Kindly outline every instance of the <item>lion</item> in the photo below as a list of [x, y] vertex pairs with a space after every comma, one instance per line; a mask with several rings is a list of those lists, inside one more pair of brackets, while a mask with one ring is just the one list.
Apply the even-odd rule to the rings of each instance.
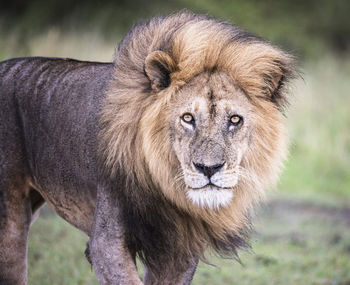
[[[283, 115], [288, 99], [288, 84], [295, 74], [293, 57], [275, 46], [228, 23], [206, 16], [183, 11], [171, 15], [154, 18], [133, 27], [120, 43], [111, 63], [88, 62], [56, 58], [18, 58], [0, 62], [0, 284], [27, 284], [26, 260], [28, 230], [45, 201], [61, 217], [90, 237], [86, 252], [100, 284], [190, 284], [199, 260], [205, 260], [205, 252], [211, 250], [222, 256], [236, 258], [238, 249], [249, 246], [249, 235], [252, 213], [264, 196], [265, 190], [276, 182], [287, 154], [287, 135]], [[146, 265], [143, 281], [139, 278], [135, 262], [136, 256]]]

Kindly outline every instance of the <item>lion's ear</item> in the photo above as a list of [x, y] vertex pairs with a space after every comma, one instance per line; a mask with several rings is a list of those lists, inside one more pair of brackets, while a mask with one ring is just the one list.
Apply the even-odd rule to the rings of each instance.
[[296, 76], [294, 58], [290, 55], [273, 46], [263, 42], [254, 42], [249, 44], [245, 43], [240, 43], [227, 47], [221, 54], [220, 64], [227, 67], [230, 71], [233, 77], [244, 91], [251, 96], [257, 99], [269, 100], [273, 102], [279, 110], [283, 110], [288, 101], [288, 94], [287, 90], [288, 82]]
[[295, 78], [297, 74], [295, 68], [294, 59], [292, 56], [285, 53], [276, 48], [272, 48], [268, 49], [266, 47], [265, 52], [261, 52], [261, 56], [256, 59], [255, 66], [256, 70], [262, 79], [262, 83], [261, 87], [262, 92], [281, 110], [287, 105], [288, 101], [288, 93], [287, 86], [291, 79]]
[[154, 51], [147, 56], [145, 62], [145, 72], [151, 83], [151, 88], [156, 91], [160, 91], [166, 88], [170, 85], [170, 75], [175, 69], [175, 63], [171, 57], [166, 53], [162, 51]]
[[281, 64], [279, 64], [278, 69], [269, 76], [265, 77], [265, 80], [269, 83], [268, 86], [269, 94], [271, 101], [275, 103], [279, 109], [283, 109], [287, 102], [288, 101], [286, 97], [287, 96], [285, 88], [286, 82], [287, 84], [289, 80], [295, 76], [294, 73], [293, 67], [289, 65], [284, 66]]

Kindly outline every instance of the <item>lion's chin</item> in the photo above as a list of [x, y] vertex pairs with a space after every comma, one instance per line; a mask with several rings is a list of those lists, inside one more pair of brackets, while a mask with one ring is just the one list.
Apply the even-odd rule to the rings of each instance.
[[213, 210], [217, 210], [228, 205], [234, 196], [232, 187], [231, 189], [220, 188], [213, 185], [208, 185], [198, 189], [188, 189], [186, 194], [188, 199], [195, 205], [202, 208], [208, 208]]

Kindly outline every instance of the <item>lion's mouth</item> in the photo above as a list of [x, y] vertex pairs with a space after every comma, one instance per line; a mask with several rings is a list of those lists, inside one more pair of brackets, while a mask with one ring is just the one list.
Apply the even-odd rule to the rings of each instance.
[[209, 183], [201, 187], [189, 187], [193, 190], [217, 190], [232, 189], [232, 187], [222, 187], [218, 186], [211, 182], [209, 182]]
[[232, 190], [237, 184], [239, 179], [238, 173], [232, 171], [225, 173], [219, 173], [215, 174], [210, 177], [204, 176], [197, 173], [193, 173], [188, 171], [184, 171], [184, 177], [183, 175], [185, 185], [187, 189], [192, 189], [193, 191], [206, 190], [214, 190], [218, 191], [227, 190]]

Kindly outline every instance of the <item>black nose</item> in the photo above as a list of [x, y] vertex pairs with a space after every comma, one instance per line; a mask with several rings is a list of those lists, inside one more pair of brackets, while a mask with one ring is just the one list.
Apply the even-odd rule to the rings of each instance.
[[217, 164], [209, 166], [202, 164], [197, 163], [193, 163], [195, 167], [198, 171], [202, 173], [209, 178], [212, 176], [222, 168], [225, 163], [219, 164]]

